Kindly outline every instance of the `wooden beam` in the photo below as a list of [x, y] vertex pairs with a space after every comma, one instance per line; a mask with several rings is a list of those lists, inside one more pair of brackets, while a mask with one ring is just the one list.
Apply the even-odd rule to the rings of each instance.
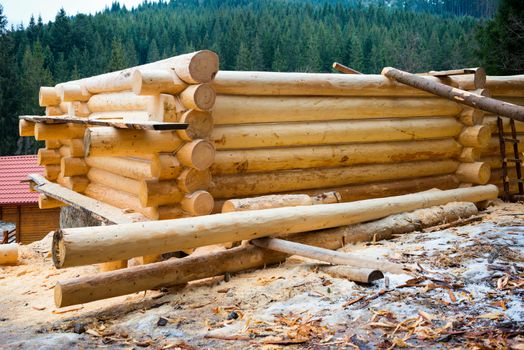
[[337, 62], [334, 62], [332, 66], [332, 68], [342, 73], [347, 74], [362, 74], [362, 73], [349, 67], [344, 65]]

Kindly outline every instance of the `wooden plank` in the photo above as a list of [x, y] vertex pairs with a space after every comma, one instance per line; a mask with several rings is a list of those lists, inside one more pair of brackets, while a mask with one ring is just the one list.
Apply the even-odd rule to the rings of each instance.
[[39, 192], [63, 202], [76, 208], [89, 211], [96, 218], [108, 224], [119, 224], [136, 222], [141, 221], [149, 221], [146, 217], [138, 213], [126, 213], [120, 209], [83, 195], [68, 189], [55, 183], [50, 182], [42, 176], [38, 174], [28, 174], [29, 179], [35, 183], [34, 189]]
[[188, 128], [189, 124], [185, 123], [171, 123], [152, 121], [126, 121], [119, 119], [110, 119], [102, 120], [78, 118], [73, 117], [55, 116], [21, 116], [18, 118], [36, 123], [55, 124], [61, 124], [68, 123], [88, 125], [99, 126], [111, 126], [116, 128], [125, 129], [150, 130], [184, 130]]

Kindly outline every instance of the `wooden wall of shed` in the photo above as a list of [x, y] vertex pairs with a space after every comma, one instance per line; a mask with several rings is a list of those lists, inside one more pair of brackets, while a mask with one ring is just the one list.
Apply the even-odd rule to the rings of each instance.
[[16, 225], [17, 241], [23, 244], [27, 244], [41, 239], [51, 231], [56, 230], [59, 226], [60, 208], [40, 210], [36, 204], [18, 206], [14, 205], [0, 207], [0, 220], [13, 223]]

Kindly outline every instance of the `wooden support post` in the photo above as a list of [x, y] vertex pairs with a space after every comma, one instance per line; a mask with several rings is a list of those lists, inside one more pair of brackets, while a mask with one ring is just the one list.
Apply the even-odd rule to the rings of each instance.
[[402, 83], [412, 86], [458, 103], [464, 104], [474, 108], [480, 109], [484, 111], [522, 121], [524, 121], [524, 107], [505, 102], [488, 97], [479, 95], [438, 83], [432, 82], [412, 74], [390, 67], [383, 68], [382, 74], [388, 77], [396, 80]]

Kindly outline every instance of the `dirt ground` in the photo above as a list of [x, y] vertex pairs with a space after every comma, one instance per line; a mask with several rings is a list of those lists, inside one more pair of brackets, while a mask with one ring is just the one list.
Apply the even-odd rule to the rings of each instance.
[[386, 278], [369, 285], [358, 284], [322, 273], [315, 261], [293, 257], [282, 264], [230, 276], [208, 279], [170, 290], [150, 291], [57, 310], [53, 302], [53, 287], [56, 281], [97, 272], [94, 266], [56, 270], [53, 266], [48, 252], [49, 238], [22, 248], [22, 258], [19, 266], [0, 267], [0, 349], [137, 349], [141, 348], [160, 349], [344, 349], [439, 348], [524, 349], [524, 205], [499, 203], [487, 209], [481, 220], [468, 225], [432, 232], [419, 232], [402, 235], [392, 240], [347, 246], [344, 250], [417, 266], [419, 271], [409, 275], [386, 274]]

